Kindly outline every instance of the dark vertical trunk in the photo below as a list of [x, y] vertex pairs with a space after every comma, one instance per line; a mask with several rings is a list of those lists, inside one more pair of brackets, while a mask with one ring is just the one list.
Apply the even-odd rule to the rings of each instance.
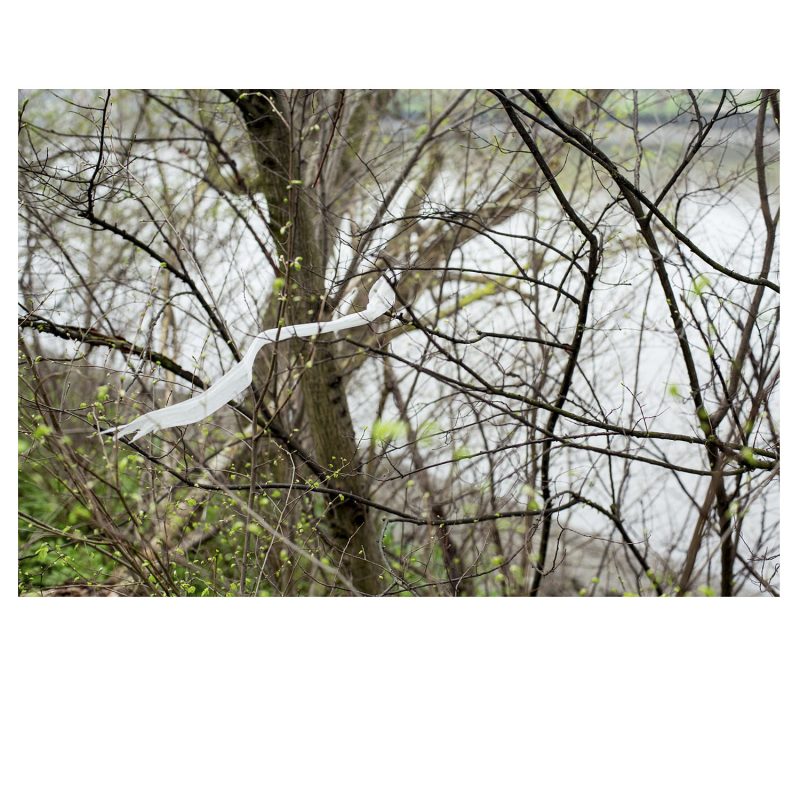
[[[294, 146], [291, 112], [282, 94], [266, 90], [226, 91], [239, 108], [245, 120], [260, 173], [261, 186], [269, 206], [271, 233], [278, 248], [289, 301], [286, 305], [286, 324], [318, 319], [325, 290], [322, 254], [326, 249], [319, 233], [323, 228], [312, 197], [313, 187], [303, 187], [299, 153]], [[351, 419], [331, 342], [295, 342], [297, 358], [301, 371], [300, 382], [309, 429], [318, 463], [330, 473], [328, 485], [362, 497], [367, 489], [357, 461], [357, 448]], [[371, 520], [368, 506], [356, 499], [346, 497], [333, 503], [327, 511], [327, 525], [331, 541], [357, 589], [366, 594], [377, 594], [382, 591], [383, 561], [377, 534]]]

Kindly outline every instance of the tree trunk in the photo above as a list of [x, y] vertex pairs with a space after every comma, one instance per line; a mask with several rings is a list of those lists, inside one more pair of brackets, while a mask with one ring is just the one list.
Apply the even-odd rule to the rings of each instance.
[[[283, 94], [269, 90], [226, 90], [225, 94], [236, 103], [244, 118], [258, 166], [261, 185], [269, 207], [271, 232], [279, 251], [281, 268], [289, 301], [286, 305], [286, 325], [319, 319], [325, 288], [325, 267], [321, 256], [326, 250], [318, 232], [324, 230], [311, 189], [303, 186], [299, 150], [293, 129], [291, 111]], [[358, 496], [364, 496], [366, 487], [358, 462], [355, 435], [334, 353], [333, 343], [320, 340], [294, 342], [301, 370], [300, 383], [309, 430], [317, 460], [321, 466], [330, 472], [329, 485]], [[368, 508], [363, 502], [345, 496], [328, 507], [327, 522], [331, 542], [357, 589], [366, 594], [379, 594], [383, 588], [384, 563], [377, 533]]]

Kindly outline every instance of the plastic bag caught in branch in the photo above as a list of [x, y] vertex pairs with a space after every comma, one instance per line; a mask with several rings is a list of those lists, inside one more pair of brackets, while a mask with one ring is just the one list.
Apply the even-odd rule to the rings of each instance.
[[362, 311], [353, 313], [325, 322], [300, 324], [266, 330], [257, 335], [240, 361], [203, 392], [187, 400], [149, 412], [124, 425], [104, 430], [101, 434], [113, 434], [116, 438], [136, 432], [131, 441], [135, 441], [148, 434], [168, 428], [196, 423], [212, 414], [242, 393], [252, 383], [252, 371], [256, 356], [264, 345], [293, 338], [306, 338], [329, 332], [336, 332], [365, 325], [377, 319], [392, 307], [395, 297], [393, 288], [382, 274], [374, 284], [369, 293], [367, 307]]

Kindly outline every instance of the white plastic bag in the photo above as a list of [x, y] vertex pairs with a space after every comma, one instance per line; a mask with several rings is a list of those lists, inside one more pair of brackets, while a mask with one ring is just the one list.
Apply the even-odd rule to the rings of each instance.
[[104, 430], [100, 434], [112, 434], [117, 438], [138, 431], [131, 441], [135, 441], [148, 434], [163, 429], [195, 423], [209, 416], [242, 393], [252, 383], [252, 371], [256, 355], [265, 344], [295, 338], [305, 338], [325, 333], [354, 328], [372, 322], [389, 310], [394, 302], [394, 291], [386, 278], [382, 274], [370, 289], [367, 308], [323, 323], [307, 323], [266, 330], [257, 335], [239, 362], [203, 392], [187, 400], [149, 412], [124, 425]]

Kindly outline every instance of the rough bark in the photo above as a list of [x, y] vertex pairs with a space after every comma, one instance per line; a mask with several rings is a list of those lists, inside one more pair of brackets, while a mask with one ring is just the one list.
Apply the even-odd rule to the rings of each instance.
[[[257, 163], [262, 188], [269, 207], [271, 233], [279, 251], [288, 301], [285, 307], [286, 324], [318, 319], [323, 308], [325, 266], [322, 255], [326, 250], [322, 237], [323, 226], [313, 188], [302, 185], [302, 170], [289, 107], [283, 94], [268, 90], [229, 90], [224, 93], [236, 103], [244, 118]], [[300, 384], [309, 431], [318, 463], [329, 471], [328, 485], [362, 497], [366, 488], [358, 463], [356, 442], [351, 418], [331, 342], [319, 340], [313, 343], [296, 342], [298, 361], [301, 366]], [[326, 522], [331, 544], [340, 557], [356, 588], [363, 593], [373, 595], [382, 592], [384, 565], [378, 535], [366, 505], [351, 497], [342, 497], [328, 508]]]

